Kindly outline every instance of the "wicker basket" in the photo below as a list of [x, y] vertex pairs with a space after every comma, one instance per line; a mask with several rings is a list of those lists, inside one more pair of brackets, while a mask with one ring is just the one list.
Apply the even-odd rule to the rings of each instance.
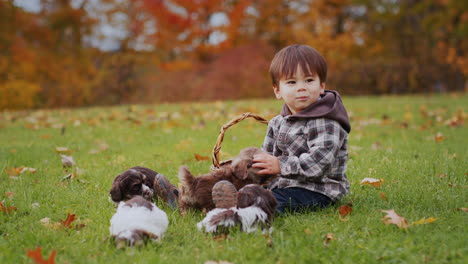
[[231, 163], [232, 160], [221, 161], [220, 163], [219, 159], [219, 152], [221, 149], [221, 145], [223, 141], [225, 132], [228, 128], [234, 125], [247, 118], [253, 118], [258, 121], [265, 124], [268, 124], [268, 120], [264, 119], [264, 118], [252, 113], [248, 112], [240, 115], [234, 118], [227, 123], [222, 126], [219, 133], [217, 140], [212, 152], [212, 160], [213, 164], [211, 167], [212, 171], [218, 169], [222, 166]]

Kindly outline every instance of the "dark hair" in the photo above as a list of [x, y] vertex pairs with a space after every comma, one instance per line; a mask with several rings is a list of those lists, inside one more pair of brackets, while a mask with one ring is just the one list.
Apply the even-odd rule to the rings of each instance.
[[311, 75], [318, 74], [321, 83], [325, 82], [327, 75], [327, 63], [320, 53], [311, 47], [306, 45], [293, 44], [284, 48], [275, 54], [270, 66], [270, 73], [272, 80], [273, 87], [278, 87], [280, 78], [290, 78], [294, 76], [299, 65], [306, 75]]

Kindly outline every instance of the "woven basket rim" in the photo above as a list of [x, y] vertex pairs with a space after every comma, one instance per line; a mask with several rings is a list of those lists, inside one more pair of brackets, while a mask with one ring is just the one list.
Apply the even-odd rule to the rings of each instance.
[[232, 119], [221, 127], [220, 130], [215, 146], [213, 147], [212, 154], [212, 167], [211, 165], [212, 170], [218, 169], [221, 166], [225, 164], [230, 162], [232, 160], [221, 161], [220, 163], [219, 158], [219, 151], [221, 150], [221, 146], [224, 138], [224, 135], [227, 129], [243, 120], [248, 118], [252, 118], [264, 124], [268, 124], [268, 120], [256, 114], [254, 114], [250, 112], [246, 112]]

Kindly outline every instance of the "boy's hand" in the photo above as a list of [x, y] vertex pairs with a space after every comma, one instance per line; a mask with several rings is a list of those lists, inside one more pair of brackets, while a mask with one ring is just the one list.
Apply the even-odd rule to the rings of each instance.
[[264, 154], [253, 155], [253, 159], [254, 165], [253, 163], [252, 167], [262, 169], [257, 173], [262, 174], [279, 174], [281, 171], [278, 158], [274, 156], [264, 153]]

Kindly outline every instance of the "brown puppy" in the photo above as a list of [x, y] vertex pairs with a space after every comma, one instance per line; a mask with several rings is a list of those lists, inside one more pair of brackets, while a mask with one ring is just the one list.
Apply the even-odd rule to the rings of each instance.
[[158, 173], [150, 169], [144, 167], [140, 167], [136, 166], [138, 167], [133, 167], [116, 176], [112, 184], [110, 192], [111, 197], [113, 201], [117, 203], [121, 201], [125, 201], [130, 199], [138, 195], [142, 196], [146, 199], [149, 200], [153, 199], [154, 191], [154, 182], [156, 177]]
[[181, 213], [184, 214], [190, 208], [199, 209], [206, 212], [215, 208], [212, 197], [212, 188], [218, 181], [226, 180], [232, 183], [235, 187], [238, 190], [249, 184], [262, 184], [275, 175], [260, 175], [256, 173], [260, 170], [256, 168], [252, 168], [253, 160], [253, 156], [256, 154], [262, 153], [262, 150], [253, 147], [249, 147], [241, 151], [237, 157], [233, 159], [231, 163], [223, 166], [219, 169], [198, 177], [194, 177], [190, 172], [187, 167], [183, 166], [179, 169], [180, 190], [178, 200]]

